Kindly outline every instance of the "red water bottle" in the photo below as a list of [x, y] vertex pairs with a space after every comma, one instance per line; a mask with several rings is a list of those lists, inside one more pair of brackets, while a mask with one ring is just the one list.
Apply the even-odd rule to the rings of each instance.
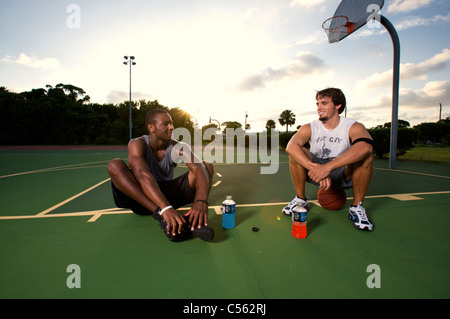
[[307, 234], [307, 210], [305, 207], [301, 206], [295, 206], [292, 210], [292, 218], [293, 222], [292, 229], [292, 233], [293, 237], [301, 239], [306, 238]]

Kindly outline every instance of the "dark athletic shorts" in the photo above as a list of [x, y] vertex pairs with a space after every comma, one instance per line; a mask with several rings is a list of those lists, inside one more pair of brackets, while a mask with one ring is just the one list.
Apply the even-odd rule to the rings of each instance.
[[[190, 188], [188, 178], [188, 171], [184, 174], [179, 176], [171, 181], [161, 181], [157, 182], [161, 191], [174, 209], [176, 209], [190, 203], [194, 202], [195, 192]], [[138, 215], [150, 215], [154, 212], [150, 211], [131, 198], [126, 195], [122, 192], [111, 182], [113, 196], [116, 206], [120, 208], [128, 208]]]
[[[352, 187], [352, 181], [350, 177], [350, 179], [346, 181], [344, 175], [344, 167], [341, 167], [331, 171], [330, 176], [332, 183], [331, 187], [337, 189], [343, 189]], [[331, 159], [324, 159], [316, 157], [314, 154], [310, 154], [312, 155], [312, 162], [315, 163], [321, 164], [325, 164], [331, 161]], [[312, 180], [308, 177], [307, 182], [308, 182], [317, 186], [319, 186], [319, 183], [317, 183]]]

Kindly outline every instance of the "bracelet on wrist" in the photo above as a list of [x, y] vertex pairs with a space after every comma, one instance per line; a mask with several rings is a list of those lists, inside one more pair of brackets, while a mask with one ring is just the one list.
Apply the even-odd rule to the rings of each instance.
[[207, 203], [205, 204], [209, 206], [209, 203], [205, 200], [200, 199], [196, 200], [196, 202], [200, 202]]
[[160, 215], [162, 215], [164, 211], [168, 210], [169, 209], [174, 208], [170, 205], [168, 206], [167, 206], [161, 210], [159, 212]]

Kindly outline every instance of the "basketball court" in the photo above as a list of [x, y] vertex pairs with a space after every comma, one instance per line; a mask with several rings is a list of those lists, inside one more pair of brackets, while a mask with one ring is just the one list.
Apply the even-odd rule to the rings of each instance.
[[[382, 298], [449, 298], [449, 283], [450, 249], [448, 245], [450, 190], [450, 167], [445, 165], [399, 162], [396, 170], [389, 169], [387, 161], [376, 160], [373, 180], [365, 203], [366, 211], [376, 227], [373, 232], [357, 231], [347, 217], [351, 191], [347, 191], [348, 203], [341, 211], [328, 211], [315, 204], [317, 188], [307, 184], [307, 194], [312, 204], [308, 219], [308, 237], [296, 240], [291, 234], [292, 218], [281, 215], [281, 208], [295, 196], [289, 174], [287, 155], [282, 151], [279, 156], [279, 171], [274, 175], [261, 175], [258, 163], [217, 164], [210, 198], [209, 225], [215, 229], [214, 242], [205, 242], [197, 238], [178, 243], [170, 242], [151, 216], [138, 216], [127, 210], [116, 208], [113, 201], [106, 166], [109, 160], [116, 157], [127, 158], [126, 150], [0, 150], [0, 189], [1, 193], [0, 216], [0, 298], [82, 298], [219, 299]], [[237, 204], [236, 227], [228, 230], [222, 229], [219, 208], [226, 195], [232, 195]], [[67, 282], [69, 276], [68, 265], [80, 266], [80, 288], [69, 288]], [[379, 288], [369, 288], [368, 281], [373, 271], [369, 265], [379, 265]], [[179, 167], [175, 174], [182, 173], [187, 168]], [[251, 227], [258, 227], [259, 231], [253, 232]]]
[[[209, 224], [216, 232], [213, 242], [205, 242], [197, 238], [178, 243], [170, 242], [152, 216], [137, 216], [128, 210], [115, 208], [106, 164], [114, 157], [127, 158], [126, 150], [91, 149], [86, 150], [0, 150], [0, 299], [103, 299], [112, 298], [135, 299], [349, 299], [444, 299], [450, 298], [450, 249], [449, 244], [450, 165], [416, 163], [375, 160], [373, 177], [364, 205], [375, 227], [373, 232], [355, 230], [347, 217], [352, 193], [347, 191], [347, 204], [340, 211], [327, 211], [316, 203], [317, 187], [308, 184], [306, 191], [312, 207], [308, 215], [308, 237], [296, 240], [291, 234], [292, 221], [290, 217], [282, 215], [281, 210], [295, 195], [290, 178], [287, 153], [279, 153], [279, 168], [276, 174], [260, 175], [261, 163], [219, 163], [215, 165], [215, 173], [210, 197]], [[341, 40], [376, 16], [385, 1], [369, 1], [379, 6], [370, 11], [362, 5], [368, 1], [344, 0], [328, 23], [323, 25], [331, 43]], [[226, 230], [221, 227], [220, 206], [226, 195], [232, 195], [236, 205], [236, 228]], [[394, 74], [392, 123], [396, 123], [395, 78]], [[187, 170], [181, 165], [176, 171], [176, 176]], [[396, 125], [392, 125], [394, 137]]]

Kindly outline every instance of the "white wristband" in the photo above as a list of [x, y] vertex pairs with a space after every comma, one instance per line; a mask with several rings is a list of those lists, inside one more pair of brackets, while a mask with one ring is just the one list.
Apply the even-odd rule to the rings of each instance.
[[169, 205], [169, 206], [166, 207], [161, 210], [160, 210], [159, 214], [162, 215], [164, 211], [169, 210], [167, 209], [173, 208], [173, 207]]

